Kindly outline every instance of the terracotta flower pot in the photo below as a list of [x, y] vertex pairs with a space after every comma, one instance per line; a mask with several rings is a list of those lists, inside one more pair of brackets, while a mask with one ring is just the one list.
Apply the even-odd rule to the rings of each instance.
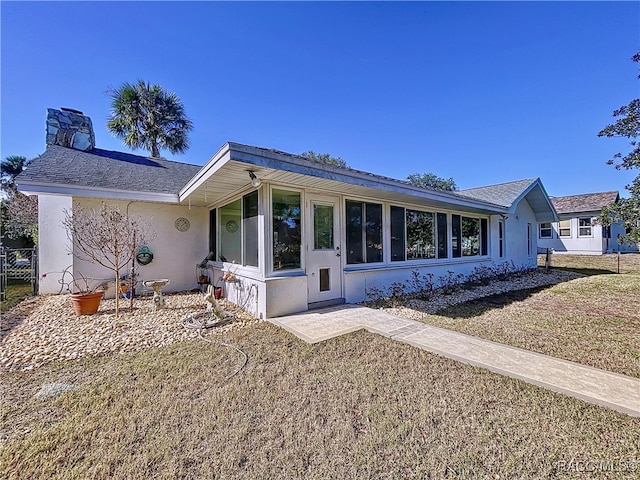
[[77, 315], [92, 315], [97, 312], [102, 298], [105, 292], [100, 292], [86, 293], [72, 294], [71, 297], [74, 310]]

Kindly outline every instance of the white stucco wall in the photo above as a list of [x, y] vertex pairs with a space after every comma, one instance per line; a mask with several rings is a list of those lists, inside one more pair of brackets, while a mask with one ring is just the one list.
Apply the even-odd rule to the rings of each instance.
[[307, 293], [307, 277], [303, 275], [263, 279], [259, 278], [259, 274], [247, 275], [244, 268], [231, 268], [235, 277], [235, 281], [222, 281], [223, 269], [214, 269], [213, 281], [216, 286], [223, 286], [223, 297], [259, 318], [265, 319], [308, 310]]
[[67, 196], [51, 195], [38, 195], [38, 225], [39, 243], [38, 247], [39, 275], [39, 294], [49, 294], [60, 293], [62, 286], [59, 282], [65, 269], [72, 266], [73, 260], [71, 253], [70, 242], [67, 237], [66, 231], [62, 225], [65, 210], [72, 211], [72, 198]]
[[420, 277], [431, 274], [434, 287], [440, 286], [442, 277], [449, 277], [449, 271], [466, 276], [475, 268], [480, 265], [492, 265], [492, 260], [484, 258], [483, 259], [448, 261], [444, 263], [423, 265], [403, 266], [364, 270], [346, 271], [344, 277], [345, 303], [355, 303], [370, 300], [366, 293], [377, 289], [388, 293], [391, 285], [395, 282], [407, 285], [412, 276], [412, 271], [418, 271]]
[[[140, 215], [148, 219], [156, 237], [147, 244], [154, 255], [153, 261], [147, 266], [136, 264], [139, 281], [160, 278], [167, 278], [172, 282], [162, 290], [168, 292], [189, 290], [197, 287], [196, 276], [196, 266], [208, 253], [208, 209], [165, 204], [118, 201], [108, 201], [116, 204], [133, 215]], [[40, 283], [40, 293], [58, 293], [60, 289], [59, 280], [61, 271], [73, 263], [73, 274], [77, 277], [81, 274], [90, 279], [90, 286], [94, 287], [106, 280], [114, 279], [114, 274], [105, 267], [74, 258], [68, 254], [69, 243], [61, 223], [64, 217], [63, 210], [71, 208], [71, 197], [41, 195], [39, 199], [40, 205], [39, 218], [40, 238], [40, 273], [50, 272]], [[174, 225], [176, 219], [181, 217], [188, 218], [191, 227], [185, 232], [178, 231]], [[89, 207], [99, 207], [101, 200], [82, 198], [77, 198], [72, 202]], [[112, 296], [114, 292], [108, 290], [107, 297]], [[123, 273], [129, 272], [127, 267]]]
[[[505, 221], [506, 261], [513, 261], [516, 267], [533, 268], [537, 267], [537, 222], [533, 211], [527, 201], [523, 200], [518, 205], [514, 214], [509, 214]], [[528, 224], [531, 224], [531, 242], [530, 249], [528, 249]], [[497, 242], [497, 237], [492, 236], [494, 242]]]
[[[135, 264], [139, 280], [146, 280], [162, 278], [168, 278], [171, 283], [162, 289], [166, 292], [172, 292], [188, 290], [198, 287], [196, 275], [196, 265], [202, 261], [208, 254], [208, 209], [173, 205], [133, 202], [118, 202], [123, 210], [128, 208], [129, 213], [133, 215], [139, 215], [149, 220], [155, 237], [146, 244], [154, 254], [153, 261], [147, 265]], [[183, 217], [189, 220], [190, 228], [185, 232], [178, 231], [174, 226], [176, 219]], [[104, 268], [93, 265], [88, 267], [90, 272], [105, 272]], [[83, 205], [98, 206], [101, 202], [82, 200]]]

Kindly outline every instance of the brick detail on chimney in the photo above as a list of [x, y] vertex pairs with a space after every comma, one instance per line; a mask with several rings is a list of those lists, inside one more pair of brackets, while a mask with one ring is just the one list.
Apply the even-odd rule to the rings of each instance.
[[84, 115], [80, 112], [69, 109], [47, 109], [46, 136], [46, 145], [57, 145], [84, 151], [89, 151], [95, 148], [95, 138], [90, 117]]

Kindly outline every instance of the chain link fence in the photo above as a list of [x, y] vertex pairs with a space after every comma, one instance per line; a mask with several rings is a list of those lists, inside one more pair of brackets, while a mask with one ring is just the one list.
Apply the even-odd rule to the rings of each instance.
[[33, 296], [38, 294], [37, 248], [13, 249], [2, 246], [0, 249], [0, 300], [6, 300], [7, 296], [7, 290], [11, 284], [18, 283], [27, 283], [31, 285]]

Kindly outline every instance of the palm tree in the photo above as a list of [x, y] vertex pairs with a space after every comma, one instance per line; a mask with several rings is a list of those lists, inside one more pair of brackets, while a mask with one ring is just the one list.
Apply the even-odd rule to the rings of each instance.
[[166, 148], [173, 154], [185, 152], [189, 148], [187, 134], [193, 127], [192, 122], [186, 117], [183, 105], [177, 95], [166, 91], [160, 85], [153, 85], [140, 80], [135, 84], [125, 83], [118, 88], [111, 88], [109, 92], [112, 101], [110, 118], [107, 123], [108, 129], [117, 137], [123, 139], [124, 143], [134, 150], [141, 148], [149, 150], [153, 158], [160, 157], [160, 148]]

